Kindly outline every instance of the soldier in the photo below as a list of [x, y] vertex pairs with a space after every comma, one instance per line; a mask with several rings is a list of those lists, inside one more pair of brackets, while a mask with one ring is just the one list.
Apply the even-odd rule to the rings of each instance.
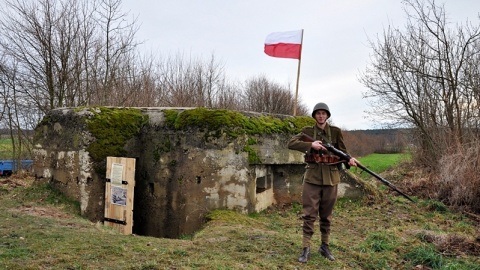
[[[303, 127], [302, 132], [312, 137], [316, 141], [312, 142], [306, 142], [302, 140], [302, 135], [298, 134], [292, 137], [288, 144], [289, 149], [296, 150], [305, 153], [306, 169], [303, 178], [303, 190], [302, 195], [303, 213], [302, 217], [303, 223], [303, 249], [298, 261], [306, 264], [310, 256], [311, 240], [314, 233], [314, 223], [317, 217], [320, 216], [321, 245], [319, 249], [320, 254], [330, 260], [335, 260], [329, 248], [329, 239], [333, 210], [337, 197], [337, 188], [340, 181], [340, 170], [344, 168], [339, 158], [330, 153], [321, 143], [327, 143], [344, 152], [347, 153], [343, 138], [342, 132], [340, 128], [330, 125], [327, 122], [331, 115], [329, 108], [326, 103], [317, 103], [312, 112], [312, 116], [317, 123], [313, 126]], [[356, 159], [352, 158], [348, 161], [349, 166], [356, 166]]]

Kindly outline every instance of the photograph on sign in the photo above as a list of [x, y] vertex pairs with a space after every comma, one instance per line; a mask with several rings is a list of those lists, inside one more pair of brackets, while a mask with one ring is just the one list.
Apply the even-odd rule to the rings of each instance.
[[111, 167], [111, 174], [110, 181], [111, 179], [111, 184], [116, 185], [121, 185], [122, 183], [123, 177], [123, 173], [124, 165], [119, 163], [113, 163]]
[[112, 186], [111, 189], [111, 202], [112, 204], [126, 206], [127, 198], [127, 189], [115, 186]]

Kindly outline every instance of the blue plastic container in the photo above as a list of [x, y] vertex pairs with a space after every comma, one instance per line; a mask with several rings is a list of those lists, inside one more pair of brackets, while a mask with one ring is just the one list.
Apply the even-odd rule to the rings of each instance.
[[[9, 176], [14, 172], [18, 170], [18, 162], [15, 160], [0, 160], [0, 176]], [[20, 163], [20, 169], [22, 169], [27, 170], [31, 168], [33, 164], [33, 160], [21, 160]]]

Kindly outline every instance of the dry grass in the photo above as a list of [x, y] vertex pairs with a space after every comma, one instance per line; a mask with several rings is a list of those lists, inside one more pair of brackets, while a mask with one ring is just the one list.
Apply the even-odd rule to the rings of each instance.
[[392, 173], [395, 177], [399, 178], [399, 185], [408, 193], [413, 193], [420, 197], [432, 199], [440, 201], [453, 208], [457, 211], [462, 211], [473, 216], [480, 214], [480, 144], [476, 143], [464, 146], [450, 147], [449, 154], [441, 157], [435, 170], [427, 172], [416, 168], [414, 164], [405, 163], [395, 169]]
[[451, 234], [439, 234], [434, 232], [428, 231], [422, 232], [423, 238], [426, 242], [433, 243], [440, 252], [448, 256], [480, 256], [480, 239], [470, 236], [471, 237], [461, 235]]
[[441, 164], [438, 177], [437, 176], [438, 188], [438, 199], [458, 208], [469, 210], [480, 214], [480, 145], [476, 144], [466, 146], [461, 146], [457, 148], [449, 155], [442, 157], [439, 163]]

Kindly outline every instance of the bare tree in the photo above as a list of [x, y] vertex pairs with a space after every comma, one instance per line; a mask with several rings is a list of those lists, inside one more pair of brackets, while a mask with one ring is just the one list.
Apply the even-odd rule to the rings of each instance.
[[30, 156], [33, 144], [29, 131], [35, 127], [36, 123], [40, 120], [41, 114], [39, 114], [37, 109], [24, 98], [21, 92], [16, 89], [17, 85], [21, 85], [17, 81], [18, 77], [15, 75], [18, 71], [18, 65], [14, 62], [10, 62], [4, 58], [1, 58], [0, 63], [0, 98], [2, 99], [0, 121], [2, 128], [5, 127], [9, 131], [8, 136], [11, 139], [12, 151], [10, 158], [19, 160]]
[[[264, 76], [260, 76], [247, 80], [245, 83], [243, 94], [243, 109], [249, 111], [264, 112], [269, 113], [284, 114], [288, 115], [292, 114], [295, 100], [289, 89], [270, 81]], [[300, 104], [297, 109], [298, 115], [306, 115], [307, 110], [305, 105]]]
[[64, 106], [67, 99], [68, 87], [68, 75], [72, 66], [69, 57], [74, 37], [78, 32], [77, 20], [71, 16], [76, 5], [60, 5], [51, 0], [37, 1], [6, 0], [8, 10], [3, 11], [3, 18], [0, 22], [2, 36], [0, 47], [5, 54], [17, 63], [18, 71], [15, 75], [18, 77], [16, 90], [20, 91], [40, 108], [44, 112], [54, 108]]
[[219, 86], [216, 97], [217, 96], [215, 104], [215, 108], [219, 108], [233, 110], [241, 110], [242, 106], [241, 101], [238, 97], [241, 92], [241, 88], [237, 84], [227, 83], [224, 79]]
[[118, 88], [126, 88], [130, 95], [130, 97], [124, 102], [124, 106], [129, 106], [152, 107], [157, 106], [159, 100], [163, 99], [163, 93], [161, 90], [157, 92], [156, 81], [157, 74], [155, 58], [153, 55], [147, 55], [143, 56], [138, 56], [136, 61], [137, 65], [132, 66], [128, 74], [126, 85], [123, 85]]
[[134, 21], [130, 22], [126, 18], [127, 14], [121, 12], [121, 0], [102, 0], [88, 1], [70, 0], [64, 1], [48, 0], [40, 1], [18, 0], [6, 0], [6, 9], [2, 11], [0, 48], [8, 57], [15, 59], [19, 67], [19, 71], [16, 76], [22, 77], [16, 90], [21, 91], [45, 113], [57, 107], [87, 105], [123, 105], [133, 94], [127, 86], [131, 85], [132, 73], [136, 71], [134, 62], [136, 43], [133, 39], [137, 29]]
[[[288, 89], [276, 83], [271, 82], [264, 76], [247, 80], [243, 86], [235, 83], [227, 82], [222, 65], [216, 61], [213, 54], [207, 63], [199, 59], [186, 59], [181, 53], [177, 55], [158, 62], [154, 69], [150, 68], [150, 70], [155, 70], [150, 77], [150, 82], [155, 85], [156, 93], [155, 106], [183, 107], [197, 107], [216, 108], [285, 114], [291, 114], [293, 110], [294, 98]], [[308, 114], [305, 104], [298, 107], [299, 115], [304, 115]]]
[[97, 104], [106, 105], [124, 105], [124, 103], [132, 94], [131, 90], [121, 87], [123, 82], [127, 82], [131, 76], [132, 69], [135, 64], [135, 56], [134, 54], [137, 44], [134, 37], [138, 29], [135, 23], [135, 21], [131, 22], [126, 19], [127, 15], [121, 11], [121, 4], [122, 0], [100, 0], [97, 13], [100, 29], [96, 47], [99, 61], [95, 62], [95, 72], [97, 80], [94, 81], [101, 83], [97, 87]]
[[361, 81], [369, 89], [364, 96], [374, 98], [372, 113], [376, 113], [398, 125], [405, 125], [417, 128], [422, 152], [421, 157], [426, 165], [435, 166], [441, 155], [446, 153], [449, 145], [461, 144], [472, 138], [474, 127], [478, 127], [479, 116], [478, 105], [478, 72], [480, 49], [480, 26], [475, 26], [468, 22], [450, 28], [443, 6], [437, 6], [434, 0], [423, 1], [419, 0], [405, 0], [408, 20], [405, 30], [389, 28], [371, 44], [373, 51], [372, 62], [361, 77]]
[[3, 101], [1, 119], [3, 125], [9, 129], [15, 158], [21, 158], [24, 152], [32, 148], [31, 134], [28, 134], [48, 111], [60, 107], [73, 107], [81, 105], [116, 105], [131, 104], [132, 88], [135, 84], [136, 72], [133, 53], [136, 43], [133, 42], [133, 36], [136, 30], [134, 23], [129, 23], [125, 18], [126, 14], [120, 13], [120, 0], [109, 0], [91, 1], [69, 0], [64, 1], [52, 0], [33, 1], [29, 0], [6, 0], [4, 6], [0, 11], [0, 44], [1, 66], [0, 70], [1, 86], [1, 97]]
[[158, 106], [180, 106], [197, 107], [218, 108], [220, 103], [219, 100], [221, 94], [223, 104], [226, 104], [227, 93], [225, 92], [231, 88], [225, 85], [225, 76], [222, 65], [216, 61], [213, 54], [208, 62], [204, 62], [199, 59], [186, 59], [182, 54], [178, 54], [174, 57], [170, 57], [165, 60], [158, 63], [156, 71], [157, 74], [156, 79], [157, 92], [162, 94], [158, 101]]

